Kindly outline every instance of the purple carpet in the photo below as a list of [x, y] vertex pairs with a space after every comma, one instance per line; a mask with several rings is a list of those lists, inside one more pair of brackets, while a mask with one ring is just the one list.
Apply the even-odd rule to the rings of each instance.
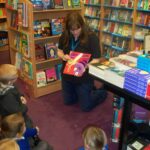
[[[75, 150], [82, 145], [83, 145], [83, 142], [81, 136], [81, 132], [84, 127], [90, 124], [94, 124], [99, 126], [106, 131], [107, 137], [108, 137], [109, 149], [112, 150], [117, 150], [117, 148], [118, 144], [114, 143], [111, 142], [111, 137], [110, 139], [112, 124], [112, 116], [113, 112], [112, 107], [112, 95], [113, 94], [109, 93], [107, 100], [102, 104], [98, 106], [93, 110], [90, 112], [82, 112], [77, 104], [72, 106], [65, 106], [63, 103], [62, 92], [60, 91], [55, 93], [44, 96], [37, 99], [29, 98], [28, 99], [29, 114], [35, 123], [40, 129], [40, 137], [45, 140], [49, 142], [54, 148], [54, 150]], [[25, 93], [24, 86], [22, 82], [18, 82], [18, 86], [23, 90], [21, 91]]]

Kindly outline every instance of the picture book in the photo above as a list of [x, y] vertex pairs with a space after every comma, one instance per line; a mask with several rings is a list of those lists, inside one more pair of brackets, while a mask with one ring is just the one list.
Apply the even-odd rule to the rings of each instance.
[[54, 8], [54, 1], [52, 0], [42, 0], [43, 5], [43, 9], [50, 9]]
[[57, 48], [55, 44], [53, 43], [46, 43], [45, 46], [46, 59], [52, 58], [56, 58], [57, 56]]
[[17, 51], [15, 59], [15, 64], [16, 68], [20, 70], [21, 72], [22, 66], [21, 68], [22, 61], [22, 57], [21, 53], [18, 53]]
[[10, 22], [11, 27], [16, 28], [17, 30], [18, 26], [18, 13], [15, 11], [14, 10], [11, 14], [11, 24]]
[[35, 52], [36, 60], [37, 61], [41, 61], [46, 59], [44, 46], [40, 43], [36, 43], [38, 44], [35, 44], [35, 50], [36, 54]]
[[70, 54], [69, 54], [72, 60], [71, 60], [67, 62], [65, 67], [63, 73], [66, 74], [77, 76], [82, 76], [85, 70], [85, 68], [87, 65], [91, 56], [91, 54], [85, 53], [83, 53], [71, 51]]
[[80, 0], [72, 0], [72, 6], [73, 8], [80, 7]]
[[34, 23], [34, 36], [35, 38], [40, 37], [42, 37], [42, 28], [41, 21], [39, 20], [35, 20]]
[[24, 58], [23, 57], [22, 69], [23, 67], [23, 72], [24, 76], [28, 77], [29, 79], [33, 79], [33, 74], [32, 63], [28, 60]]
[[31, 1], [33, 4], [33, 9], [36, 10], [42, 10], [43, 9], [43, 5], [42, 0], [31, 0]]
[[52, 31], [52, 35], [58, 35], [62, 33], [62, 23], [60, 18], [54, 18], [56, 19], [52, 19], [51, 22], [51, 31], [52, 29], [51, 33]]
[[50, 30], [50, 24], [49, 19], [42, 19], [44, 20], [40, 20], [41, 24], [41, 28], [42, 32], [41, 30], [42, 33], [41, 33], [43, 37], [48, 36], [50, 36], [51, 31]]
[[30, 53], [29, 42], [29, 35], [25, 33], [22, 33], [21, 42], [21, 50], [23, 55], [28, 58], [30, 57]]
[[52, 82], [57, 80], [57, 77], [55, 67], [45, 70], [46, 75], [47, 83]]
[[47, 82], [46, 83], [46, 78], [45, 71], [39, 71], [36, 73], [37, 87], [39, 87], [46, 86]]
[[64, 8], [63, 4], [63, 0], [54, 0], [55, 8], [61, 9], [59, 8]]
[[71, 0], [63, 0], [63, 4], [64, 8], [72, 8], [72, 4]]

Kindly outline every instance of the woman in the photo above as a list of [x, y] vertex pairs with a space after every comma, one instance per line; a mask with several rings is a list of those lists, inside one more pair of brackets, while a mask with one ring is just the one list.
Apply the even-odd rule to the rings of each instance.
[[99, 41], [95, 34], [90, 31], [86, 25], [82, 17], [79, 13], [75, 12], [74, 12], [67, 15], [66, 19], [64, 32], [61, 36], [59, 42], [58, 56], [63, 60], [62, 71], [62, 87], [64, 99], [64, 103], [67, 105], [75, 104], [78, 100], [79, 101], [81, 109], [84, 111], [89, 111], [99, 104], [101, 102], [106, 98], [107, 92], [104, 90], [97, 90], [93, 91], [93, 89], [94, 83], [92, 78], [88, 73], [88, 69], [86, 68], [84, 73], [83, 75], [79, 77], [66, 74], [63, 73], [64, 68], [67, 61], [71, 59], [69, 56], [70, 51], [74, 51], [83, 53], [87, 53], [91, 54], [90, 63], [89, 61], [90, 64], [99, 62], [100, 56], [100, 52]]

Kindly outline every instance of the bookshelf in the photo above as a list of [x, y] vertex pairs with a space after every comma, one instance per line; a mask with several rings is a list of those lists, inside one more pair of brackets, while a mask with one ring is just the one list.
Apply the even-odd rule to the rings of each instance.
[[[35, 26], [36, 21], [39, 20], [47, 20], [47, 19], [51, 20], [55, 18], [62, 18], [66, 16], [66, 14], [72, 11], [76, 11], [81, 12], [81, 7], [79, 8], [63, 8], [40, 10], [35, 10], [32, 3], [28, 0], [18, 0], [19, 5], [22, 4], [24, 8], [27, 8], [25, 10], [21, 9], [21, 12], [19, 8], [23, 7], [16, 4], [12, 5], [15, 6], [12, 8], [8, 6], [7, 8], [8, 20], [8, 31], [10, 42], [10, 47], [11, 63], [16, 65], [19, 71], [19, 77], [24, 81], [26, 89], [26, 92], [30, 95], [34, 97], [38, 97], [55, 92], [59, 90], [61, 90], [61, 80], [59, 79], [55, 81], [47, 83], [45, 86], [38, 87], [37, 74], [37, 72], [44, 71], [48, 69], [52, 68], [59, 64], [61, 64], [61, 60], [57, 57], [52, 58], [48, 59], [37, 59], [37, 52], [38, 52], [40, 48], [37, 49], [37, 45], [40, 45], [45, 46], [46, 43], [57, 43], [60, 36], [60, 34], [52, 35], [52, 34], [44, 36], [39, 36], [39, 33], [35, 33], [35, 28], [39, 27], [40, 26]], [[19, 21], [19, 17], [18, 15], [17, 24], [15, 23], [16, 21], [12, 16], [16, 16], [16, 12], [19, 15], [20, 11], [23, 16]], [[16, 1], [14, 0], [14, 4]], [[45, 51], [44, 54], [45, 56]]]
[[[126, 53], [127, 51], [136, 50], [140, 50], [144, 49], [144, 35], [150, 32], [150, 11], [149, 2], [145, 0], [142, 4], [141, 2], [143, 1], [137, 0], [124, 1], [122, 0], [93, 0], [95, 1], [86, 0], [84, 3], [85, 10], [84, 13], [85, 19], [91, 28], [92, 29], [95, 24], [97, 24], [94, 20], [98, 20], [98, 23], [97, 28], [93, 30], [97, 32], [100, 39], [100, 44], [103, 56], [108, 59], [111, 57], [117, 56], [121, 53]], [[95, 12], [95, 11], [98, 7], [99, 9], [99, 13]], [[93, 17], [93, 13], [95, 16], [97, 17]]]
[[8, 41], [7, 25], [7, 21], [6, 10], [5, 5], [6, 7], [6, 1], [4, 0], [0, 0], [0, 51], [1, 53], [9, 50]]

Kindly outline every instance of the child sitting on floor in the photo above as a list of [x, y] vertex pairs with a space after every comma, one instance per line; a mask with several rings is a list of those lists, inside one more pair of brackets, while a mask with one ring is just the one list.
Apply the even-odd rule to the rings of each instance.
[[0, 150], [20, 150], [18, 145], [15, 140], [11, 139], [4, 139], [0, 141]]
[[95, 126], [89, 126], [87, 127], [83, 130], [82, 135], [84, 143], [84, 147], [79, 148], [78, 150], [108, 150], [107, 139], [105, 132], [100, 128]]
[[24, 96], [20, 94], [20, 93], [16, 87], [14, 85], [18, 77], [18, 73], [17, 69], [14, 65], [8, 64], [1, 64], [0, 67], [0, 115], [3, 117], [14, 113], [21, 112], [23, 114], [25, 121], [27, 127], [33, 127], [33, 124], [31, 120], [27, 114], [28, 109], [26, 104], [27, 102]]
[[31, 147], [29, 143], [28, 138], [31, 137], [37, 136], [39, 129], [37, 127], [33, 128], [26, 128], [25, 124], [24, 119], [21, 113], [14, 113], [16, 114], [12, 114], [3, 118], [2, 117], [1, 126], [1, 133], [3, 138], [11, 138], [15, 140], [18, 144], [20, 148], [20, 150], [53, 150], [53, 149], [47, 142], [40, 140], [37, 144], [32, 147]]

